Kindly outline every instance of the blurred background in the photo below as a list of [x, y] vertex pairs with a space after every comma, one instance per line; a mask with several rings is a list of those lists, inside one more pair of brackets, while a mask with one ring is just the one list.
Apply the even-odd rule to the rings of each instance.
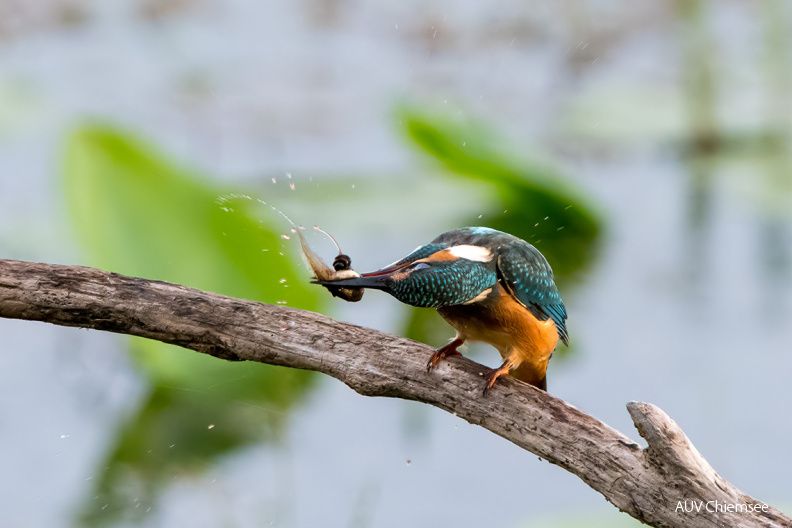
[[[454, 333], [432, 311], [410, 309], [376, 291], [349, 305], [312, 286], [284, 213], [297, 224], [321, 226], [336, 237], [358, 271], [376, 270], [447, 230], [466, 225], [484, 225], [509, 231], [534, 243], [549, 258], [570, 314], [571, 349], [560, 349], [549, 365], [549, 391], [638, 440], [624, 406], [630, 399], [654, 402], [675, 418], [715, 469], [745, 492], [792, 514], [792, 426], [786, 405], [792, 398], [792, 159], [790, 155], [792, 6], [780, 0], [757, 3], [738, 0], [495, 2], [310, 0], [257, 2], [252, 0], [0, 0], [0, 258], [87, 265], [310, 310], [440, 346]], [[0, 524], [5, 527], [168, 527], [635, 526], [577, 478], [441, 410], [417, 403], [364, 398], [327, 376], [261, 365], [232, 364], [142, 339], [0, 319]], [[312, 231], [308, 242], [329, 262], [336, 252], [329, 240]], [[500, 363], [494, 348], [472, 346], [467, 354], [490, 366]]]

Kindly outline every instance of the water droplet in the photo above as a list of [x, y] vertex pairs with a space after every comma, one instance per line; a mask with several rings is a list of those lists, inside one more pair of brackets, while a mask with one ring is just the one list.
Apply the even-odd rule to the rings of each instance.
[[285, 278], [283, 278], [278, 281], [282, 284], [285, 283], [287, 279]]
[[210, 430], [214, 428], [215, 426], [214, 424], [210, 424], [209, 426], [208, 424], [208, 429], [210, 429]]
[[272, 177], [274, 178], [271, 178], [272, 183], [274, 184], [278, 183], [277, 182], [276, 178]]
[[288, 179], [291, 179], [292, 178], [292, 174], [288, 172], [286, 174]]
[[291, 238], [288, 235], [284, 234], [280, 236], [282, 237], [281, 238], [288, 240]]
[[61, 439], [65, 439], [70, 437], [70, 435], [68, 434], [61, 434], [60, 437]]
[[275, 302], [280, 305], [284, 305], [288, 303], [287, 302], [286, 300], [279, 300]]
[[293, 327], [297, 324], [293, 321], [290, 321], [289, 324], [289, 326]]
[[175, 444], [172, 444], [168, 447], [170, 448], [174, 448], [175, 446]]
[[483, 216], [484, 215], [479, 215], [478, 217], [480, 220]]

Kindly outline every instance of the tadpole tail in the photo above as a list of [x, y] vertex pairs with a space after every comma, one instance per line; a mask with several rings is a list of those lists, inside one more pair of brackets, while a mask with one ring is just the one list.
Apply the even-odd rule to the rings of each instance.
[[300, 229], [297, 229], [297, 233], [299, 237], [302, 250], [305, 257], [317, 280], [321, 281], [332, 280], [335, 275], [335, 271], [324, 262], [310, 247], [307, 241], [303, 235]]

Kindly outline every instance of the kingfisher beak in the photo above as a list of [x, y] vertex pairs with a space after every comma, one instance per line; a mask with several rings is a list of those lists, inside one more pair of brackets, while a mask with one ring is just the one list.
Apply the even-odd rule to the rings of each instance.
[[387, 277], [396, 272], [406, 267], [411, 263], [407, 262], [399, 265], [392, 265], [372, 272], [361, 274], [361, 277], [369, 278], [380, 277]]
[[311, 283], [325, 286], [329, 286], [343, 288], [366, 288], [384, 290], [386, 289], [385, 281], [390, 274], [385, 274], [381, 275], [371, 276], [364, 275], [357, 277], [333, 280], [319, 280], [311, 281]]
[[312, 283], [327, 286], [350, 288], [366, 288], [383, 290], [387, 290], [386, 280], [394, 273], [409, 265], [408, 263], [397, 266], [389, 266], [373, 272], [363, 274], [358, 277], [352, 277], [343, 279], [329, 280], [320, 280], [312, 281]]

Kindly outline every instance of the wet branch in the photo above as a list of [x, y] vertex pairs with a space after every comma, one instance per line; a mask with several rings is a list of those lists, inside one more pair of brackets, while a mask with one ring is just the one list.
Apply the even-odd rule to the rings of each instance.
[[[618, 431], [557, 398], [511, 378], [502, 378], [486, 398], [481, 396], [483, 367], [465, 358], [453, 357], [428, 375], [424, 367], [433, 350], [427, 346], [378, 331], [336, 321], [316, 313], [233, 298], [163, 282], [123, 276], [90, 268], [0, 260], [0, 316], [115, 332], [154, 339], [229, 360], [247, 360], [322, 372], [343, 382], [362, 395], [400, 398], [428, 403], [477, 424], [576, 475], [621, 510], [647, 524], [659, 527], [792, 526], [792, 519], [746, 495], [716, 473], [673, 420], [655, 405], [631, 401], [626, 405], [637, 429], [648, 445], [645, 449]], [[700, 500], [700, 511], [684, 512], [679, 501], [689, 509]]]

